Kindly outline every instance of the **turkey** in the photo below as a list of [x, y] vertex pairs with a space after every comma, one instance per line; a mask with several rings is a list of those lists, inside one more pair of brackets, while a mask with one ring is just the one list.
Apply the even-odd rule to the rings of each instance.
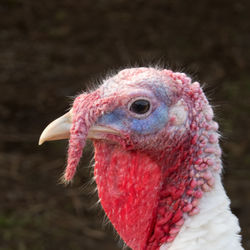
[[124, 69], [117, 74], [104, 80], [100, 87], [88, 93], [83, 93], [76, 97], [70, 111], [47, 126], [41, 135], [39, 144], [48, 141], [69, 138], [69, 144], [67, 165], [63, 178], [66, 183], [70, 182], [74, 175], [87, 139], [92, 139], [95, 150], [95, 159], [94, 174], [98, 190], [99, 199], [104, 210], [117, 232], [128, 246], [135, 250], [152, 250], [156, 249], [165, 250], [238, 250], [242, 249], [239, 224], [237, 219], [230, 210], [230, 201], [226, 194], [221, 181], [222, 164], [221, 159], [221, 150], [219, 143], [218, 125], [213, 119], [213, 111], [198, 82], [194, 82], [185, 74], [165, 69], [141, 67]]

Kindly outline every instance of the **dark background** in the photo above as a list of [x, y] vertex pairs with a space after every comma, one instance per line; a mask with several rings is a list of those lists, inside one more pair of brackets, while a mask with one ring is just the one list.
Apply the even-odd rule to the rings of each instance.
[[242, 230], [244, 248], [250, 250], [250, 144], [250, 117], [249, 113], [250, 101], [250, 1], [214, 0], [193, 1], [189, 0], [133, 0], [59, 0], [0, 0], [0, 250], [7, 250], [91, 250], [95, 249], [112, 250], [119, 249], [119, 244], [112, 228], [104, 226], [106, 223], [101, 209], [96, 206], [97, 196], [93, 194], [94, 184], [90, 184], [91, 174], [89, 162], [93, 154], [90, 146], [85, 152], [77, 175], [73, 184], [67, 187], [58, 184], [65, 165], [67, 142], [50, 142], [38, 148], [37, 144], [39, 135], [46, 125], [66, 111], [71, 101], [70, 97], [101, 79], [111, 70], [135, 65], [144, 66], [158, 64], [188, 73], [205, 85], [206, 92], [215, 107], [223, 138], [222, 145], [224, 153], [224, 184], [231, 199], [233, 212], [239, 217]]

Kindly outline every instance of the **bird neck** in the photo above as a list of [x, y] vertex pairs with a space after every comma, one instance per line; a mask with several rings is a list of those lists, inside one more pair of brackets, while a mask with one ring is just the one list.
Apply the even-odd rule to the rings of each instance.
[[221, 178], [218, 174], [215, 178], [214, 188], [209, 192], [204, 193], [204, 194], [200, 201], [199, 208], [200, 210], [198, 214], [194, 216], [187, 216], [183, 225], [180, 231], [173, 242], [163, 244], [160, 248], [160, 250], [180, 250], [184, 249], [189, 250], [212, 249], [242, 250], [243, 250], [240, 242], [241, 238], [239, 235], [240, 229], [238, 220], [232, 213], [230, 209], [230, 201], [226, 194], [221, 182]]
[[217, 132], [218, 128], [218, 124], [211, 119], [211, 116], [203, 116], [203, 123], [198, 124], [190, 123], [191, 130], [190, 134], [168, 152], [168, 157], [163, 157], [164, 162], [160, 164], [165, 166], [162, 176], [162, 184], [159, 196], [159, 200], [154, 223], [147, 245], [146, 249], [177, 250], [186, 249], [190, 250], [207, 249], [234, 249], [238, 250], [242, 249], [239, 236], [238, 234], [240, 230], [237, 218], [233, 215], [229, 207], [230, 203], [221, 182], [221, 172], [222, 168], [221, 155], [221, 151], [218, 140], [219, 136]]
[[180, 139], [175, 138], [174, 141], [178, 143], [170, 148], [168, 153], [165, 149], [160, 161], [159, 164], [162, 168], [161, 188], [159, 192], [159, 196], [158, 205], [156, 211], [156, 216], [152, 226], [146, 249], [158, 249], [163, 243], [170, 243], [174, 241], [185, 222], [186, 218], [192, 217], [199, 214], [200, 208], [199, 203], [204, 194], [211, 191], [214, 187], [215, 177], [220, 175], [221, 169], [221, 151], [218, 142], [218, 136], [217, 132], [218, 124], [211, 120], [210, 121], [198, 126], [191, 124], [190, 128], [195, 127], [192, 131], [184, 137]]

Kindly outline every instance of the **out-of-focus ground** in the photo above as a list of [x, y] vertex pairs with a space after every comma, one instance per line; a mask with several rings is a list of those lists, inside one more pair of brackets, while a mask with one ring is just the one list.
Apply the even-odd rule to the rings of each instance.
[[37, 143], [39, 134], [48, 123], [66, 111], [71, 101], [70, 97], [96, 82], [112, 69], [117, 69], [128, 66], [154, 64], [160, 62], [174, 69], [190, 73], [194, 79], [206, 84], [207, 93], [214, 104], [224, 138], [222, 142], [225, 168], [224, 183], [232, 202], [232, 209], [239, 218], [242, 230], [244, 249], [250, 249], [250, 128], [250, 2], [246, 0], [233, 1], [227, 0], [205, 0], [201, 1], [161, 0], [135, 1], [115, 0], [80, 1], [72, 0], [45, 0], [41, 1], [23, 0], [0, 0], [0, 202], [0, 250], [72, 250], [93, 249], [113, 250], [121, 248], [111, 227], [102, 227], [105, 222], [101, 209], [95, 206], [98, 197], [93, 192], [94, 184], [90, 184], [91, 171], [88, 167], [92, 155], [91, 146], [85, 151], [78, 173], [73, 184], [67, 187], [57, 184], [65, 166], [67, 142], [50, 142], [38, 148]]

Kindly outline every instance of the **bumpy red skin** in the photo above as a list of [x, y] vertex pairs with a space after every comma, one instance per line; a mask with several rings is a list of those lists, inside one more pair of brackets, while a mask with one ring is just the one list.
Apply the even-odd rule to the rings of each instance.
[[[171, 89], [172, 93], [170, 106], [174, 106], [180, 99], [185, 103], [188, 115], [186, 120], [180, 127], [176, 126], [178, 117], [172, 113], [165, 128], [150, 137], [141, 138], [137, 136], [123, 133], [123, 137], [107, 136], [105, 140], [98, 140], [94, 141], [95, 149], [95, 174], [100, 200], [104, 210], [119, 234], [130, 247], [137, 250], [152, 249], [158, 249], [164, 243], [173, 241], [184, 223], [184, 215], [193, 216], [199, 212], [198, 203], [204, 192], [210, 191], [214, 182], [214, 172], [219, 171], [221, 150], [218, 145], [217, 123], [212, 120], [213, 113], [198, 83], [191, 84], [191, 80], [183, 74], [165, 70], [148, 69], [151, 74], [162, 74], [164, 80], [166, 76], [167, 88]], [[74, 103], [73, 110], [74, 117], [70, 140], [68, 164], [65, 174], [66, 181], [71, 180], [74, 174], [82, 152], [86, 138], [89, 129], [104, 112], [108, 112], [122, 104], [122, 99], [113, 95], [103, 98], [98, 90], [92, 93], [79, 96]], [[141, 70], [130, 69], [134, 72], [128, 72], [127, 78], [135, 76]], [[169, 86], [169, 77], [171, 81], [171, 86]], [[147, 144], [146, 139], [152, 143]], [[122, 77], [127, 74], [123, 72]]]
[[72, 127], [71, 127], [69, 144], [68, 155], [67, 167], [64, 176], [64, 180], [67, 184], [70, 180], [71, 181], [74, 175], [78, 164], [82, 155], [82, 151], [85, 145], [88, 133], [89, 128], [95, 123], [98, 118], [103, 112], [104, 109], [108, 112], [120, 104], [118, 99], [111, 97], [105, 98], [101, 98], [98, 90], [89, 94], [84, 93], [77, 97], [74, 102], [73, 107], [73, 112]]

